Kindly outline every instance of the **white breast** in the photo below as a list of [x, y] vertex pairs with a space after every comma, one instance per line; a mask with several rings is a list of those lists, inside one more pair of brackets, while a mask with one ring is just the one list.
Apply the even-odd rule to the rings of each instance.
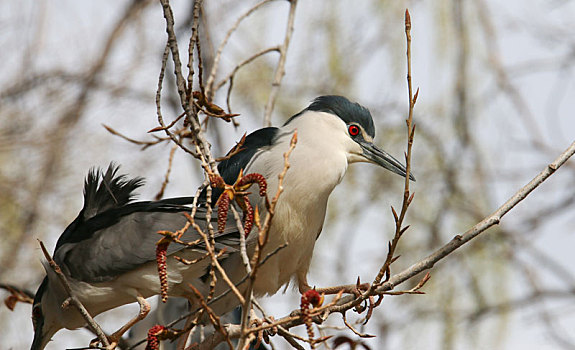
[[[283, 170], [284, 164], [283, 154], [287, 151], [294, 130], [298, 129], [298, 143], [289, 158], [290, 167], [285, 177], [283, 187], [284, 191], [278, 201], [270, 232], [270, 238], [263, 255], [264, 257], [284, 242], [288, 245], [262, 266], [255, 285], [255, 292], [259, 295], [275, 293], [283, 285], [295, 276], [299, 281], [304, 280], [310, 264], [315, 242], [323, 226], [329, 195], [342, 179], [347, 168], [346, 151], [333, 146], [343, 144], [333, 140], [333, 135], [345, 135], [341, 130], [345, 130], [345, 124], [339, 119], [326, 113], [314, 112], [314, 116], [301, 116], [282, 129], [276, 144], [271, 149], [266, 149], [257, 153], [247, 168], [246, 173], [256, 172], [265, 176], [268, 183], [268, 194], [272, 199], [277, 191], [279, 173]], [[252, 195], [252, 203], [256, 202], [265, 216], [264, 203], [256, 195]], [[332, 139], [320, 136], [322, 132], [328, 133]], [[255, 232], [250, 238], [255, 238]], [[340, 129], [334, 133], [333, 129]]]

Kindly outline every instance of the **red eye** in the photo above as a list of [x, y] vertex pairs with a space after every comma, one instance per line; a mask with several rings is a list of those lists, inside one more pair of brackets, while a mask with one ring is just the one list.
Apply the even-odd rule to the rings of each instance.
[[348, 130], [349, 134], [352, 136], [357, 136], [360, 132], [360, 130], [358, 126], [356, 125], [349, 125]]

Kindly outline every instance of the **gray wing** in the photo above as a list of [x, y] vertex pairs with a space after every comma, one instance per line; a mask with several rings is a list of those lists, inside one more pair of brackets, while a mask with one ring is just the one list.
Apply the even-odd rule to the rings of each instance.
[[[87, 282], [102, 282], [111, 280], [120, 275], [156, 259], [156, 244], [162, 236], [157, 233], [160, 229], [174, 232], [183, 228], [187, 220], [182, 211], [173, 212], [159, 211], [136, 211], [122, 216], [116, 223], [96, 231], [87, 239], [74, 243], [63, 244], [56, 252], [54, 256], [55, 261], [63, 268], [66, 274], [75, 279]], [[237, 250], [239, 246], [239, 237], [233, 216], [229, 214], [225, 231], [220, 234], [216, 233], [216, 249], [226, 248], [226, 252], [230, 253]], [[182, 237], [183, 241], [189, 242], [202, 238], [191, 226]], [[183, 249], [204, 249], [203, 243], [193, 248], [186, 248], [182, 245], [171, 243], [168, 248], [168, 255], [172, 254]], [[195, 216], [195, 220], [203, 229], [206, 225], [206, 213], [204, 208], [199, 208]], [[213, 227], [217, 226], [216, 212], [212, 216]]]

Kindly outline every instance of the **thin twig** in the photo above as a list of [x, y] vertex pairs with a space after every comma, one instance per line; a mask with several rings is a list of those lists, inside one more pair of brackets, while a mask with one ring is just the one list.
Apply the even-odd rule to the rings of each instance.
[[176, 151], [178, 147], [177, 145], [173, 145], [170, 151], [168, 163], [168, 167], [165, 175], [164, 180], [159, 191], [155, 196], [155, 200], [160, 200], [163, 196], [168, 183], [172, 167], [174, 156]]
[[248, 58], [236, 65], [232, 71], [225, 77], [218, 82], [213, 90], [215, 91], [219, 90], [229, 79], [230, 83], [239, 70], [250, 63], [254, 61], [254, 60], [271, 52], [280, 52], [280, 46], [274, 46], [265, 49], [261, 51], [254, 54]]
[[[190, 247], [194, 246], [200, 242], [200, 239], [192, 242], [184, 242], [179, 240], [177, 236], [183, 233], [188, 230], [191, 224], [188, 220], [183, 228], [176, 232], [175, 234], [169, 231], [160, 231], [156, 233], [163, 235], [168, 235], [175, 242]], [[192, 209], [191, 216], [194, 217], [197, 211], [198, 207], [198, 201], [203, 188], [209, 184], [206, 182], [197, 189], [193, 200], [191, 205]], [[165, 326], [168, 328], [175, 326], [179, 322], [190, 317], [198, 311], [194, 311], [194, 313], [188, 313], [172, 321]], [[130, 346], [127, 350], [131, 350], [142, 344], [146, 341], [146, 337]], [[209, 207], [210, 198], [208, 196], [207, 201]]]
[[[193, 100], [193, 96], [192, 92], [193, 86], [194, 66], [194, 47], [197, 47], [198, 53], [198, 57], [201, 52], [200, 50], [198, 37], [199, 25], [199, 21], [200, 11], [202, 4], [202, 0], [198, 0], [194, 2], [193, 11], [193, 16], [192, 25], [190, 38], [188, 48], [188, 73], [187, 90], [188, 104]], [[199, 79], [201, 82], [201, 77]], [[198, 64], [201, 65], [201, 62]]]
[[241, 219], [234, 205], [230, 205], [234, 218], [236, 221], [236, 226], [238, 230], [240, 237], [240, 254], [247, 274], [250, 274], [252, 270], [250, 264], [249, 258], [247, 253], [246, 240], [245, 232], [243, 226]]
[[[294, 339], [298, 339], [305, 342], [305, 339], [295, 334], [290, 332], [281, 326], [277, 326], [277, 333], [281, 336], [291, 345], [296, 349], [300, 349], [303, 350], [303, 347]], [[260, 311], [263, 316], [265, 321], [269, 323], [273, 323], [275, 321], [269, 316], [268, 316], [263, 308], [256, 300], [251, 301], [255, 307]]]
[[[163, 127], [159, 126], [160, 127], [156, 127], [148, 131], [148, 133], [156, 132], [159, 131], [167, 129], [171, 129], [175, 124], [185, 116], [185, 113], [183, 113], [181, 114], [169, 124], [167, 126]], [[164, 66], [163, 66], [164, 68], [166, 67]]]
[[[250, 328], [247, 332], [252, 333], [256, 333], [260, 331], [270, 329], [279, 326], [283, 326], [287, 329], [304, 323], [301, 312], [301, 309], [296, 309], [290, 313], [290, 315], [269, 324], [262, 325], [257, 327]], [[341, 299], [342, 293], [338, 293], [329, 304], [309, 310], [309, 316], [314, 317], [324, 315], [326, 312], [331, 313], [331, 309], [337, 306]]]
[[395, 259], [394, 254], [400, 239], [407, 227], [403, 228], [403, 222], [409, 206], [413, 198], [413, 193], [411, 196], [409, 187], [410, 183], [411, 165], [411, 153], [415, 128], [413, 121], [413, 111], [417, 98], [418, 92], [413, 96], [411, 73], [411, 21], [409, 12], [406, 8], [405, 15], [405, 28], [407, 47], [406, 51], [407, 61], [407, 75], [408, 91], [409, 113], [406, 120], [407, 130], [407, 151], [405, 156], [406, 162], [406, 172], [404, 189], [404, 193], [400, 215], [399, 217], [392, 206], [392, 211], [394, 216], [396, 227], [394, 236], [388, 247], [388, 253], [385, 261], [369, 290], [366, 294], [371, 294], [375, 288], [379, 285], [383, 277], [386, 276], [386, 280], [390, 278], [390, 267]]
[[116, 136], [118, 136], [123, 139], [131, 143], [142, 146], [142, 150], [144, 150], [151, 146], [161, 143], [169, 139], [167, 138], [161, 138], [154, 136], [157, 139], [153, 141], [141, 141], [134, 139], [122, 134], [119, 132], [108, 126], [104, 124], [101, 125], [107, 130], [107, 131]]
[[270, 203], [266, 194], [266, 206], [267, 212], [262, 226], [258, 233], [257, 244], [251, 259], [252, 272], [249, 275], [249, 282], [246, 291], [246, 299], [242, 306], [242, 319], [241, 323], [242, 335], [238, 343], [238, 349], [242, 349], [246, 340], [244, 336], [248, 334], [247, 331], [249, 320], [249, 309], [250, 311], [254, 284], [260, 264], [261, 254], [269, 238], [269, 231], [271, 226], [271, 222], [275, 212], [275, 208], [280, 196], [284, 190], [283, 185], [284, 178], [290, 166], [289, 157], [296, 146], [297, 142], [297, 130], [293, 132], [293, 133], [290, 143], [290, 147], [284, 154], [284, 166], [282, 172], [278, 176], [278, 181], [277, 190], [275, 195]]
[[[166, 22], [166, 32], [168, 35], [167, 47], [171, 52], [174, 65], [174, 73], [176, 80], [177, 91], [180, 97], [181, 106], [187, 106], [188, 104], [186, 81], [183, 76], [182, 71], [182, 63], [180, 58], [177, 40], [174, 27], [175, 23], [174, 22], [173, 12], [169, 3], [169, 0], [160, 0]], [[188, 110], [186, 110], [186, 115], [188, 115]]]
[[225, 156], [216, 158], [216, 162], [221, 162], [225, 160], [229, 159], [240, 152], [244, 149], [243, 146], [244, 145], [247, 134], [248, 133], [244, 133], [244, 134], [240, 140], [236, 144]]
[[241, 303], [243, 303], [245, 299], [228, 276], [222, 266], [220, 265], [215, 252], [208, 236], [194, 220], [189, 214], [185, 213], [184, 214], [191, 223], [194, 228], [203, 239], [205, 244], [205, 247], [210, 256], [213, 266], [215, 266], [222, 276], [222, 277], [226, 282]]
[[345, 312], [342, 312], [342, 319], [346, 327], [352, 331], [353, 333], [362, 338], [372, 338], [377, 336], [369, 334], [365, 333], [362, 333], [358, 331], [347, 321], [346, 314]]
[[220, 88], [213, 89], [214, 80], [218, 69], [219, 69], [219, 64], [222, 52], [232, 35], [237, 29], [243, 20], [249, 16], [259, 8], [274, 0], [263, 0], [249, 9], [247, 12], [240, 16], [232, 26], [227, 32], [224, 38], [220, 44], [216, 53], [213, 60], [212, 67], [211, 71], [206, 84], [205, 91], [206, 97], [212, 101], [214, 92]]
[[[213, 349], [224, 340], [224, 336], [219, 332], [215, 332], [209, 336], [205, 339], [196, 347], [191, 349], [198, 350], [211, 350]], [[222, 326], [225, 329], [226, 335], [231, 339], [239, 338], [241, 329], [240, 325], [230, 324], [226, 324]]]
[[[171, 327], [181, 321], [198, 312], [200, 309], [195, 309], [185, 314], [180, 316], [169, 323], [166, 327]], [[272, 257], [284, 248], [287, 247], [287, 243], [284, 243], [265, 256], [260, 262], [261, 267], [268, 259]], [[228, 294], [232, 292], [232, 288], [228, 288], [224, 292], [213, 298], [208, 302], [208, 305], [212, 305], [214, 303], [223, 298]], [[236, 288], [241, 285], [249, 278], [249, 274], [246, 274], [242, 279], [235, 284]], [[166, 231], [158, 232], [159, 233], [168, 232]]]
[[284, 338], [294, 349], [300, 350], [304, 350], [304, 347], [297, 342], [294, 338], [294, 334], [287, 331], [282, 327], [278, 325], [278, 334]]
[[264, 126], [268, 127], [271, 126], [271, 117], [283, 78], [285, 74], [285, 64], [287, 56], [287, 52], [294, 29], [295, 15], [297, 0], [290, 0], [290, 8], [286, 32], [284, 41], [280, 48], [280, 55], [269, 97], [265, 108], [264, 119]]
[[45, 247], [42, 241], [38, 240], [43, 253], [50, 266], [56, 274], [69, 297], [64, 303], [70, 303], [76, 307], [93, 332], [96, 334], [103, 346], [110, 347], [110, 344], [106, 335], [99, 325], [92, 317], [84, 306], [73, 293], [70, 285], [66, 277], [57, 263], [52, 258]]
[[[195, 105], [189, 102], [193, 100], [191, 90], [192, 86], [188, 86], [182, 72], [182, 63], [179, 56], [179, 51], [174, 26], [174, 19], [172, 10], [168, 0], [160, 0], [166, 22], [166, 31], [168, 35], [167, 46], [171, 52], [174, 65], [174, 74], [176, 79], [176, 83], [181, 105], [186, 115], [186, 119], [190, 124], [193, 140], [199, 149], [198, 153], [204, 156], [213, 173], [218, 173], [216, 165], [210, 151], [210, 145], [201, 129]], [[193, 75], [192, 65], [193, 61], [193, 45], [190, 44], [189, 56], [190, 74]], [[193, 43], [195, 39], [196, 41], [198, 21], [194, 21], [195, 29], [189, 42]], [[194, 17], [201, 6], [201, 0], [197, 0], [194, 6]], [[189, 152], [197, 158], [199, 156], [194, 154], [194, 152]], [[181, 148], [182, 145], [172, 138]], [[156, 102], [159, 107], [158, 97]]]
[[24, 289], [11, 285], [0, 283], [0, 289], [4, 289], [11, 294], [4, 300], [5, 305], [13, 312], [15, 307], [18, 302], [20, 302], [29, 304], [33, 304], [34, 298], [34, 293]]
[[169, 130], [170, 128], [164, 122], [162, 113], [161, 108], [161, 95], [167, 62], [170, 53], [169, 46], [169, 41], [167, 41], [165, 49], [163, 55], [158, 83], [155, 100], [156, 104], [156, 111], [158, 122], [161, 126], [157, 130], [164, 130], [167, 136], [183, 150], [187, 153], [192, 155], [193, 157], [197, 158], [200, 156], [182, 144], [178, 138]]
[[[545, 181], [571, 157], [575, 154], [575, 141], [566, 150], [527, 184], [519, 190], [493, 213], [485, 218], [461, 235], [457, 235], [449, 242], [428, 256], [399, 273], [394, 275], [374, 291], [374, 293], [382, 293], [393, 289], [398, 285], [412, 278], [422, 272], [431, 269], [436, 263], [450, 255], [454, 251], [463, 245], [467, 243], [491, 227], [500, 223], [502, 218], [519, 203], [525, 199], [528, 195]], [[343, 297], [337, 307], [333, 308], [332, 312], [340, 312], [348, 309], [362, 302], [353, 296]]]
[[210, 320], [218, 332], [222, 334], [223, 338], [228, 344], [230, 350], [232, 350], [233, 346], [229, 337], [226, 331], [221, 323], [220, 319], [215, 313], [209, 306], [206, 301], [201, 294], [193, 285], [189, 284], [189, 286], [194, 293], [197, 299], [200, 303], [203, 309], [208, 315]]

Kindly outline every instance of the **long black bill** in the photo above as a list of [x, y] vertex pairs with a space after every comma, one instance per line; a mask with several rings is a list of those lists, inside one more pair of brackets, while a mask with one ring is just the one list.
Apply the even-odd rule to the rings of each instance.
[[[360, 141], [359, 144], [362, 148], [364, 152], [363, 154], [366, 158], [383, 167], [403, 177], [407, 176], [406, 175], [406, 167], [403, 165], [396, 159], [392, 156], [386, 152], [380, 149], [371, 142], [364, 141]], [[417, 181], [411, 172], [409, 175], [410, 180]]]

